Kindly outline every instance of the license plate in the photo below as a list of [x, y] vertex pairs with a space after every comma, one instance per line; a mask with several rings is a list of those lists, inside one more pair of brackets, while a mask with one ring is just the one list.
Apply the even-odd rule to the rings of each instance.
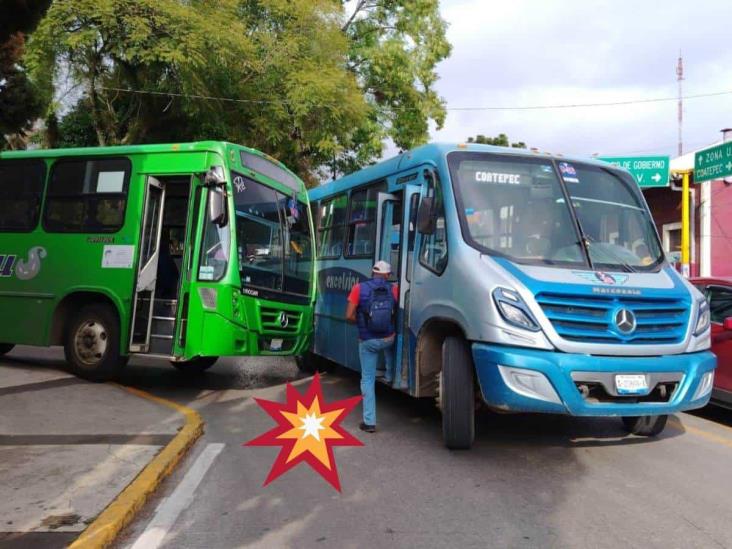
[[279, 351], [282, 349], [283, 343], [283, 339], [272, 339], [270, 343], [270, 350], [273, 351]]
[[645, 394], [648, 390], [648, 386], [646, 376], [642, 374], [623, 374], [615, 376], [616, 389], [618, 394], [629, 394], [633, 395], [638, 394]]

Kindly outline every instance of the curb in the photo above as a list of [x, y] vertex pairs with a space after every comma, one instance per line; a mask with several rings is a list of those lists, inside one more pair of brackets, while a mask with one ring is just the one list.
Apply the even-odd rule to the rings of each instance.
[[147, 500], [154, 492], [164, 478], [169, 475], [196, 440], [203, 434], [203, 421], [197, 412], [187, 407], [134, 388], [116, 385], [126, 391], [137, 396], [157, 403], [177, 411], [185, 417], [185, 424], [170, 442], [153, 458], [135, 478], [97, 517], [80, 535], [76, 540], [69, 545], [69, 549], [101, 548], [109, 546], [116, 538], [125, 526], [130, 523]]

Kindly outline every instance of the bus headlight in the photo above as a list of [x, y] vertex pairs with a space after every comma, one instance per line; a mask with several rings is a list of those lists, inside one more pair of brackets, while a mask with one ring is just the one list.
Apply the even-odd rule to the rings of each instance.
[[710, 311], [708, 302], [704, 300], [697, 301], [696, 324], [694, 331], [694, 335], [697, 336], [703, 333], [709, 328], [710, 324]]
[[505, 321], [510, 324], [531, 331], [540, 331], [539, 326], [523, 300], [517, 292], [504, 288], [498, 287], [493, 292], [493, 297], [499, 312]]

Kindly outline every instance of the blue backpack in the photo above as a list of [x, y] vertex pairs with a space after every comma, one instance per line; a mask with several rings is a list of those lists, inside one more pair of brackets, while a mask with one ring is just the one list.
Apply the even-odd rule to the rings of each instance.
[[391, 284], [385, 281], [382, 282], [370, 281], [363, 284], [367, 284], [371, 290], [363, 304], [364, 315], [367, 329], [374, 334], [390, 334], [394, 332], [393, 323], [393, 316], [396, 303], [392, 292], [392, 288]]

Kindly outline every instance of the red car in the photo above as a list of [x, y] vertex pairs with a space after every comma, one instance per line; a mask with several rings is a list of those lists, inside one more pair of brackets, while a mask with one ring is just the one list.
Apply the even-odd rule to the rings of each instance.
[[695, 278], [690, 280], [706, 297], [710, 305], [712, 338], [711, 349], [718, 357], [718, 364], [715, 374], [714, 388], [712, 393], [711, 402], [723, 406], [732, 408], [732, 277], [721, 278]]

